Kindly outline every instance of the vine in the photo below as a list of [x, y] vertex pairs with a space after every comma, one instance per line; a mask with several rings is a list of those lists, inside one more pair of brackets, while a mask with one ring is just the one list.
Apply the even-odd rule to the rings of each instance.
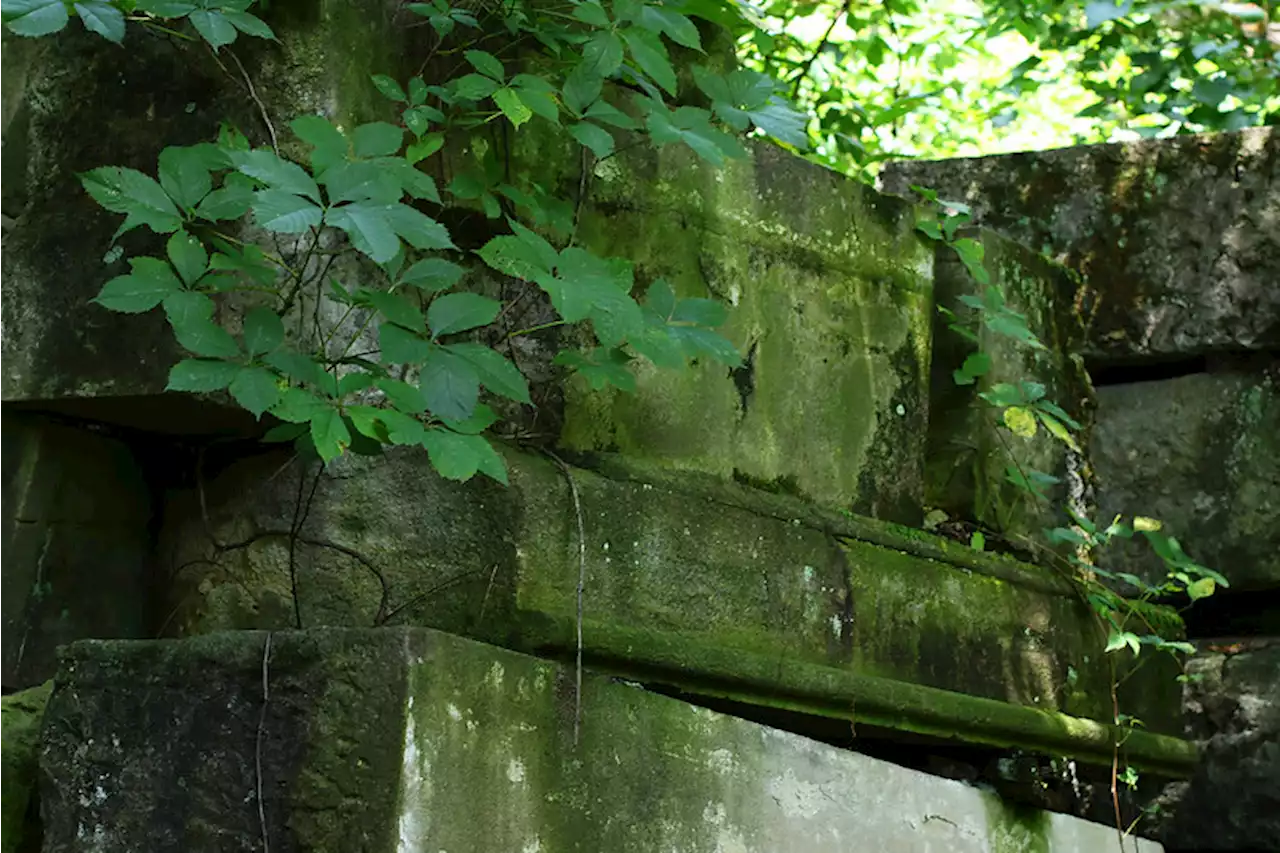
[[[1117, 695], [1118, 686], [1150, 658], [1140, 656], [1144, 647], [1178, 656], [1196, 653], [1193, 644], [1163, 636], [1144, 616], [1146, 604], [1179, 598], [1194, 603], [1229, 585], [1225, 577], [1190, 558], [1177, 538], [1165, 532], [1161, 520], [1138, 515], [1127, 521], [1120, 514], [1104, 524], [1069, 502], [1066, 509], [1072, 524], [1043, 530], [1043, 543], [1030, 543], [1039, 557], [1071, 579], [1096, 618], [1110, 662], [1113, 722], [1120, 729], [1139, 727], [1143, 722], [1121, 712]], [[962, 203], [943, 200], [930, 188], [912, 186], [925, 202], [916, 228], [954, 251], [981, 293], [959, 295], [958, 301], [974, 311], [977, 321], [987, 331], [1030, 351], [1047, 352], [1047, 347], [1031, 329], [1026, 316], [1009, 305], [984, 264], [985, 250], [979, 239], [958, 236], [960, 229], [971, 221], [971, 210]], [[1045, 384], [1029, 380], [1013, 382], [983, 382], [976, 396], [997, 415], [994, 428], [1017, 440], [1033, 439], [1041, 427], [1071, 452], [1082, 452], [1077, 436], [1083, 427], [1060, 406], [1048, 399]], [[1098, 564], [1098, 556], [1117, 540], [1129, 540], [1140, 534], [1165, 567], [1165, 578], [1154, 583], [1129, 572], [1109, 571]], [[936, 307], [950, 330], [976, 346], [951, 377], [958, 386], [976, 386], [994, 369], [982, 336], [946, 305]], [[1057, 476], [1028, 467], [1015, 456], [1012, 443], [1002, 439], [1001, 447], [1008, 460], [1004, 476], [1029, 502], [1048, 503], [1047, 488], [1061, 482]], [[1119, 782], [1135, 788], [1139, 777], [1133, 767], [1120, 768], [1121, 737], [1114, 745], [1111, 785], [1118, 831], [1123, 828], [1117, 786]], [[1123, 677], [1117, 677], [1115, 654], [1128, 650], [1136, 663]], [[971, 545], [981, 551], [987, 538], [979, 528], [972, 533]], [[1136, 819], [1122, 833], [1121, 845], [1136, 824]], [[1127, 598], [1119, 593], [1126, 587], [1133, 592]], [[1056, 546], [1065, 546], [1069, 552], [1065, 556]], [[1178, 681], [1190, 679], [1184, 672]]]

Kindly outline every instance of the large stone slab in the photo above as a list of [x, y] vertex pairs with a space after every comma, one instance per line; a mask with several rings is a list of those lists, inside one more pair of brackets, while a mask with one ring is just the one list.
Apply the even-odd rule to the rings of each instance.
[[134, 638], [146, 636], [150, 590], [149, 575], [153, 504], [143, 469], [132, 448], [118, 437], [6, 409], [3, 415], [3, 635], [3, 683], [6, 688], [30, 687], [54, 676], [57, 646], [83, 637]]
[[[709, 362], [686, 372], [641, 368], [637, 393], [595, 394], [578, 382], [568, 386], [561, 446], [576, 451], [605, 450], [780, 490], [864, 514], [911, 524], [921, 519], [923, 437], [927, 416], [932, 300], [932, 252], [915, 229], [911, 207], [766, 143], [748, 145], [749, 157], [712, 169], [683, 145], [630, 147], [595, 167], [579, 232], [583, 244], [602, 254], [632, 260], [640, 284], [665, 278], [681, 295], [719, 298], [729, 309], [729, 322], [722, 331], [742, 353], [744, 364], [733, 371]], [[537, 151], [517, 149], [516, 157], [574, 164], [574, 182], [579, 156], [538, 142]]]
[[[242, 37], [234, 49], [248, 71], [266, 119], [233, 64], [220, 62], [204, 46], [131, 30], [125, 51], [75, 25], [54, 37], [33, 40], [4, 34], [3, 210], [5, 223], [3, 399], [20, 400], [159, 394], [166, 386], [169, 368], [183, 356], [161, 312], [120, 316], [90, 302], [105, 281], [128, 270], [125, 259], [104, 260], [120, 217], [99, 208], [80, 186], [77, 174], [104, 165], [122, 165], [154, 175], [159, 152], [168, 145], [188, 145], [213, 139], [224, 120], [242, 128], [256, 145], [268, 145], [274, 132], [283, 146], [295, 145], [286, 123], [301, 113], [324, 113], [343, 123], [381, 118], [391, 108], [368, 80], [372, 72], [399, 73], [400, 47], [417, 33], [392, 21], [399, 4], [376, 0], [327, 0], [318, 3], [282, 4], [266, 13], [280, 39], [276, 43]], [[125, 256], [162, 251], [163, 241], [143, 228], [122, 238]]]
[[[1090, 853], [1112, 843], [1116, 829], [1061, 815], [1013, 808], [992, 794], [588, 675], [582, 681], [579, 707], [572, 669], [432, 631], [400, 630], [221, 634], [175, 643], [82, 642], [69, 649], [47, 712], [42, 790], [46, 853], [83, 850], [194, 853], [246, 849], [337, 851], [635, 851], [846, 851], [851, 849]], [[1158, 843], [1134, 840], [1137, 851], [1157, 853]]]
[[[602, 472], [559, 468], [544, 458], [509, 452], [512, 486], [444, 481], [430, 470], [425, 454], [408, 452], [373, 459], [344, 458], [323, 474], [301, 513], [295, 508], [314, 482], [282, 455], [244, 461], [207, 479], [208, 527], [197, 495], [175, 496], [166, 507], [167, 528], [158, 548], [175, 580], [168, 631], [185, 634], [221, 629], [330, 625], [423, 624], [550, 656], [574, 654], [579, 576], [583, 577], [584, 648], [590, 658], [628, 672], [660, 672], [664, 682], [750, 701], [989, 743], [1017, 743], [1110, 761], [1108, 728], [1078, 718], [1110, 722], [1109, 672], [1093, 622], [1073, 589], [1055, 574], [905, 529], [818, 509], [792, 498], [614, 459], [601, 460]], [[1177, 686], [1168, 660], [1156, 658], [1125, 684], [1125, 699], [1154, 732], [1176, 731]], [[1188, 759], [1177, 743], [1136, 738], [1144, 761], [1173, 773]]]
[[[935, 265], [935, 294], [937, 305], [951, 311], [955, 321], [941, 313], [936, 317], [929, 400], [928, 452], [926, 459], [926, 505], [941, 509], [953, 518], [978, 523], [1025, 552], [1045, 547], [1042, 530], [1064, 524], [1069, 500], [1079, 500], [1084, 490], [1083, 447], [1093, 416], [1092, 386], [1077, 353], [1083, 342], [1083, 328], [1071, 302], [1077, 281], [1068, 271], [1027, 248], [984, 228], [966, 236], [981, 241], [988, 285], [976, 281], [949, 246], [938, 244]], [[1038, 424], [1034, 436], [1015, 435], [1002, 421], [1002, 410], [987, 403], [978, 395], [1000, 384], [1038, 383], [1047, 401], [1057, 404], [1081, 425], [1072, 432], [1075, 450]], [[1046, 347], [1041, 350], [992, 331], [983, 318], [998, 316], [988, 309], [981, 313], [961, 302], [961, 297], [978, 297], [994, 306], [998, 303], [986, 294], [993, 287], [1005, 307], [1025, 317], [1025, 325]], [[977, 351], [988, 356], [990, 370], [970, 384], [957, 384], [956, 374]], [[1016, 479], [1030, 479], [1036, 471], [1056, 478], [1058, 483], [1037, 483], [1042, 498], [1036, 498], [1015, 483]], [[978, 337], [975, 344], [948, 326], [957, 321]]]
[[[1149, 515], [1164, 521], [1194, 559], [1222, 573], [1238, 589], [1280, 589], [1280, 432], [1280, 365], [1274, 363], [1262, 369], [1195, 374], [1165, 380], [1104, 386], [1098, 389], [1098, 416], [1090, 454], [1097, 478], [1097, 499], [1101, 518], [1117, 513]], [[1137, 540], [1112, 549], [1106, 556], [1107, 565], [1158, 582], [1166, 576], [1162, 562]]]
[[943, 197], [971, 203], [978, 221], [1048, 254], [1083, 274], [1087, 286], [1080, 296], [1089, 331], [1087, 354], [1099, 359], [1128, 360], [1280, 346], [1280, 291], [1273, 285], [1280, 276], [1280, 134], [1273, 128], [1254, 128], [1240, 132], [1089, 146], [981, 158], [887, 164], [881, 179], [888, 191], [907, 195], [911, 184], [930, 186]]

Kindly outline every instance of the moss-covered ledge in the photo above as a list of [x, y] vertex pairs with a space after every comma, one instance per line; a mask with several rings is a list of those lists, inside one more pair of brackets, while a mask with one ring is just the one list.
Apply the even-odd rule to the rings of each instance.
[[[776, 657], [711, 648], [694, 636], [593, 623], [587, 624], [584, 659], [593, 669], [674, 686], [696, 694], [966, 742], [1021, 749], [1051, 755], [1065, 755], [1087, 763], [1110, 767], [1115, 743], [1122, 743], [1121, 754], [1129, 764], [1142, 771], [1177, 778], [1189, 777], [1198, 761], [1198, 747], [1184, 739], [1111, 725], [1088, 719], [856, 672], [789, 662], [782, 666]], [[532, 651], [571, 658], [574, 648], [563, 641], [568, 625], [534, 619], [540, 627], [529, 627], [525, 635]]]

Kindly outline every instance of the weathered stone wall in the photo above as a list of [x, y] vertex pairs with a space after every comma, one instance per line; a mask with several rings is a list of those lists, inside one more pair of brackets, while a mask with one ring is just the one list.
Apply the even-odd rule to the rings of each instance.
[[[80, 643], [68, 650], [59, 684], [46, 713], [44, 774], [45, 853], [83, 851], [87, 839], [102, 853], [140, 850], [181, 853], [236, 849], [339, 851], [440, 850], [481, 853], [497, 850], [614, 851], [621, 853], [743, 851], [947, 850], [956, 853], [1091, 853], [1113, 842], [1115, 829], [1066, 816], [1012, 807], [986, 792], [679, 702], [603, 677], [586, 675], [577, 705], [574, 670], [432, 631], [402, 630], [217, 634], [179, 643]], [[1158, 853], [1159, 844], [1134, 839], [1131, 850]]]
[[33, 686], [54, 676], [57, 646], [83, 637], [132, 638], [146, 636], [154, 508], [141, 465], [130, 447], [117, 438], [32, 415], [5, 411], [3, 418], [3, 634], [3, 684], [8, 688]]
[[970, 203], [977, 220], [1051, 256], [1083, 275], [1081, 300], [1088, 331], [1086, 354], [1092, 358], [1123, 359], [1166, 358], [1193, 353], [1280, 348], [1280, 291], [1274, 285], [1280, 274], [1280, 133], [1271, 127], [1231, 133], [1090, 146], [971, 159], [891, 163], [880, 177], [886, 191], [909, 196], [911, 184], [931, 187], [944, 198]]

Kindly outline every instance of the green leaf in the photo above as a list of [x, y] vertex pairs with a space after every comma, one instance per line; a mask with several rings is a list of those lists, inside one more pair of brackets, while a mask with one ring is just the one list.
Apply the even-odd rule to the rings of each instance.
[[571, 350], [561, 351], [553, 360], [555, 364], [566, 366], [577, 372], [586, 379], [593, 390], [599, 391], [611, 385], [627, 393], [633, 393], [636, 387], [634, 374], [628, 369], [628, 360], [625, 354], [618, 350], [608, 350], [594, 349], [585, 354]]
[[371, 75], [371, 79], [378, 91], [385, 97], [393, 101], [398, 102], [408, 103], [409, 99], [404, 90], [398, 82], [389, 76], [380, 74]]
[[206, 295], [188, 291], [181, 291], [168, 296], [164, 301], [165, 311], [178, 341], [184, 348], [200, 356], [228, 359], [240, 356], [239, 348], [234, 338], [224, 329], [212, 320], [213, 303]]
[[284, 421], [292, 423], [307, 423], [317, 414], [326, 408], [326, 404], [319, 398], [310, 392], [294, 387], [282, 389], [280, 402], [270, 410], [274, 416]]
[[954, 380], [957, 385], [970, 385], [975, 383], [976, 379], [988, 373], [991, 367], [991, 360], [989, 354], [979, 352], [968, 355], [959, 370], [954, 371]]
[[427, 430], [422, 442], [427, 451], [433, 467], [445, 478], [466, 482], [479, 471], [506, 485], [508, 481], [504, 463], [484, 438], [477, 435], [464, 435], [440, 428]]
[[610, 31], [597, 32], [582, 48], [583, 64], [592, 73], [601, 77], [609, 77], [617, 71], [623, 60], [623, 43], [616, 34]]
[[628, 28], [622, 35], [633, 58], [642, 71], [670, 95], [676, 95], [677, 78], [669, 60], [666, 48], [656, 35], [638, 30]]
[[575, 115], [580, 116], [599, 99], [602, 91], [604, 77], [584, 62], [576, 67], [566, 78], [562, 91], [562, 98], [567, 108]]
[[418, 364], [424, 362], [431, 356], [433, 348], [430, 342], [403, 328], [390, 323], [384, 323], [379, 328], [379, 344], [382, 364]]
[[1216, 583], [1213, 578], [1206, 577], [1196, 580], [1187, 586], [1187, 592], [1191, 600], [1194, 601], [1208, 597], [1214, 594], [1216, 587]]
[[198, 9], [191, 12], [188, 18], [199, 34], [215, 49], [234, 42], [237, 37], [237, 30], [226, 16], [219, 11]]
[[424, 250], [439, 250], [456, 248], [445, 226], [415, 209], [403, 204], [389, 206], [385, 214], [388, 222], [395, 232], [413, 247]]
[[214, 254], [210, 264], [212, 269], [230, 271], [248, 278], [257, 285], [269, 286], [274, 283], [276, 276], [276, 266], [265, 259], [264, 253], [258, 246], [247, 244], [239, 248], [223, 242], [218, 244], [221, 251]]
[[498, 418], [497, 414], [488, 406], [482, 403], [478, 403], [470, 418], [461, 421], [453, 420], [444, 421], [450, 430], [467, 435], [478, 435], [488, 429]]
[[449, 345], [445, 349], [469, 362], [475, 370], [482, 385], [494, 394], [525, 404], [532, 404], [527, 382], [524, 377], [512, 362], [490, 347], [481, 344], [468, 342]]
[[186, 359], [177, 364], [171, 369], [166, 390], [197, 393], [218, 391], [227, 388], [241, 368], [236, 364], [220, 360]]
[[121, 43], [125, 34], [125, 20], [121, 11], [109, 3], [98, 0], [86, 0], [86, 2], [77, 2], [74, 8], [87, 29], [116, 44]]
[[351, 442], [351, 435], [338, 409], [326, 407], [310, 419], [310, 434], [315, 447], [322, 460], [327, 463], [341, 455]]
[[185, 209], [192, 209], [211, 191], [212, 184], [209, 149], [217, 150], [210, 146], [195, 146], [187, 148], [171, 147], [165, 148], [160, 154], [158, 175], [161, 186], [178, 205]]
[[702, 48], [698, 31], [695, 25], [685, 16], [667, 8], [645, 4], [636, 22], [649, 31], [664, 33], [673, 41], [685, 47], [701, 51]]
[[325, 215], [325, 224], [346, 231], [354, 247], [378, 263], [385, 263], [395, 257], [400, 248], [400, 241], [387, 217], [388, 206], [364, 202], [357, 202], [329, 209]]
[[441, 133], [432, 133], [407, 147], [405, 157], [410, 164], [415, 164], [437, 152], [443, 147], [445, 136]]
[[276, 40], [276, 36], [269, 25], [256, 16], [246, 12], [223, 7], [222, 13], [239, 31], [249, 36], [271, 40]]
[[261, 442], [266, 443], [281, 443], [293, 441], [308, 431], [308, 425], [303, 423], [288, 423], [277, 425], [268, 430], [262, 437]]
[[417, 106], [425, 103], [429, 95], [428, 89], [421, 77], [415, 76], [409, 80], [408, 95], [409, 103], [414, 106]]
[[421, 389], [430, 411], [437, 417], [454, 420], [464, 420], [472, 414], [478, 398], [479, 380], [477, 372], [469, 361], [448, 350], [434, 346], [421, 372]]
[[499, 82], [505, 80], [505, 72], [501, 61], [491, 54], [484, 51], [474, 50], [466, 50], [464, 54], [465, 59], [479, 72]]
[[434, 337], [450, 334], [486, 325], [494, 320], [501, 309], [501, 303], [491, 298], [472, 293], [450, 293], [442, 296], [433, 301], [427, 312], [427, 319]]
[[670, 321], [678, 323], [689, 323], [710, 328], [715, 328], [723, 325], [727, 322], [728, 316], [724, 305], [714, 299], [696, 298], [688, 298], [677, 301], [670, 315]]
[[207, 271], [209, 264], [209, 255], [199, 240], [184, 231], [180, 230], [174, 233], [167, 242], [167, 254], [182, 281], [189, 286], [195, 284]]
[[741, 355], [731, 341], [712, 330], [690, 326], [672, 326], [669, 330], [671, 335], [680, 341], [687, 357], [699, 357], [705, 355], [729, 367], [737, 367], [741, 365]]
[[112, 212], [126, 214], [126, 220], [116, 232], [117, 237], [139, 225], [145, 225], [157, 233], [169, 233], [181, 227], [181, 218], [171, 199], [156, 181], [136, 170], [118, 167], [102, 167], [80, 175], [80, 179], [87, 192], [103, 207]]
[[347, 157], [349, 146], [347, 138], [325, 117], [318, 115], [305, 115], [294, 119], [289, 126], [300, 139], [311, 147], [310, 162], [315, 173], [319, 174], [335, 164], [343, 162]]
[[357, 292], [357, 296], [372, 305], [390, 321], [401, 326], [420, 333], [425, 333], [426, 329], [424, 318], [419, 307], [400, 294], [388, 292], [362, 290]]
[[3, 7], [4, 20], [11, 32], [23, 37], [38, 37], [52, 34], [61, 31], [66, 25], [69, 19], [68, 10], [63, 0], [5, 0]]
[[1017, 436], [1024, 438], [1030, 438], [1035, 436], [1037, 431], [1037, 421], [1032, 411], [1026, 407], [1012, 406], [1005, 409], [1002, 414], [1002, 420], [1006, 427]]
[[252, 189], [242, 184], [233, 184], [213, 191], [206, 195], [195, 208], [195, 213], [198, 217], [212, 221], [234, 220], [239, 219], [248, 213], [254, 199], [254, 193]]
[[323, 210], [306, 199], [283, 190], [268, 189], [255, 192], [251, 207], [255, 221], [261, 228], [280, 233], [303, 233], [320, 224], [323, 214]]
[[243, 327], [243, 334], [246, 351], [252, 357], [263, 355], [274, 351], [283, 344], [285, 331], [282, 319], [273, 311], [265, 307], [259, 306], [250, 310], [245, 317]]
[[602, 29], [608, 28], [612, 25], [610, 19], [604, 8], [594, 0], [588, 0], [588, 2], [581, 2], [576, 5], [573, 12], [573, 17], [591, 26]]
[[454, 263], [441, 258], [432, 257], [417, 262], [408, 268], [400, 279], [402, 283], [416, 287], [430, 293], [447, 290], [456, 284], [464, 274], [463, 268]]
[[235, 400], [257, 418], [279, 402], [281, 394], [277, 379], [270, 371], [259, 367], [244, 367], [230, 384], [229, 390]]
[[499, 88], [499, 84], [489, 77], [478, 74], [468, 74], [454, 81], [454, 91], [457, 97], [471, 101], [480, 101], [490, 96]]
[[635, 120], [604, 100], [598, 100], [585, 110], [585, 117], [593, 119], [598, 122], [622, 129], [635, 129], [640, 126]]
[[520, 95], [514, 90], [510, 88], [503, 88], [496, 91], [493, 95], [494, 102], [505, 116], [510, 120], [514, 127], [518, 128], [533, 117], [533, 112], [521, 99]]
[[623, 262], [607, 261], [577, 247], [571, 247], [561, 252], [557, 275], [553, 278], [543, 276], [537, 283], [549, 294], [556, 309], [568, 323], [591, 318], [597, 336], [605, 347], [613, 347], [641, 329], [644, 322], [639, 306], [629, 295], [632, 283], [630, 267]]
[[485, 263], [497, 271], [525, 281], [533, 281], [545, 276], [549, 276], [557, 261], [557, 254], [551, 246], [539, 237], [542, 245], [514, 236], [500, 236], [492, 239], [481, 248], [477, 253]]
[[338, 163], [327, 170], [320, 179], [326, 188], [330, 204], [335, 205], [351, 201], [371, 202], [377, 205], [386, 205], [398, 202], [402, 195], [402, 186], [392, 172], [376, 163], [367, 161]]
[[975, 530], [970, 537], [970, 549], [981, 552], [985, 549], [985, 535], [980, 531]]
[[613, 153], [615, 144], [612, 135], [602, 128], [587, 122], [583, 122], [569, 127], [569, 133], [580, 143], [591, 150], [597, 158], [604, 158]]
[[123, 313], [142, 313], [153, 309], [167, 297], [181, 290], [181, 284], [168, 263], [153, 257], [130, 258], [131, 273], [114, 278], [107, 282], [93, 301], [110, 310]]
[[399, 380], [383, 378], [376, 381], [375, 386], [385, 394], [393, 406], [400, 411], [412, 414], [420, 414], [426, 410], [427, 406], [426, 401], [419, 388], [406, 382]]
[[374, 122], [357, 126], [352, 135], [354, 153], [358, 157], [379, 157], [397, 154], [403, 143], [404, 133], [402, 128], [385, 122]]
[[262, 182], [272, 189], [306, 197], [319, 204], [321, 200], [319, 188], [314, 180], [298, 164], [282, 159], [272, 151], [265, 149], [230, 153], [232, 163], [239, 172]]

